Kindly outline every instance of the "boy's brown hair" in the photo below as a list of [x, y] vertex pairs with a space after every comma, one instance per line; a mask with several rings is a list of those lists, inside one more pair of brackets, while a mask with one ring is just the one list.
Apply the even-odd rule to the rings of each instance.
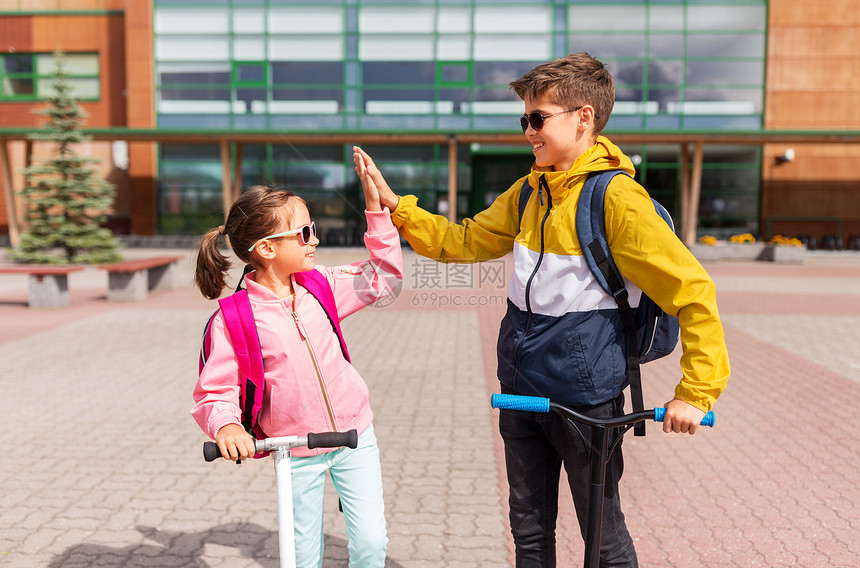
[[568, 109], [587, 104], [593, 106], [595, 111], [594, 128], [594, 136], [598, 136], [608, 122], [615, 100], [615, 90], [613, 78], [604, 64], [585, 52], [578, 52], [536, 66], [522, 77], [510, 83], [511, 87], [521, 99], [534, 99], [543, 95], [549, 97], [551, 101]]

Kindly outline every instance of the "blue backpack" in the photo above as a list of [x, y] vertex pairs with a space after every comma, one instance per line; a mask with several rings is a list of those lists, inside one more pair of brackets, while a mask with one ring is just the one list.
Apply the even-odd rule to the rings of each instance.
[[[627, 173], [617, 170], [591, 173], [583, 186], [578, 200], [575, 223], [577, 235], [586, 263], [595, 279], [604, 291], [615, 299], [624, 326], [627, 351], [627, 372], [631, 390], [631, 400], [634, 413], [643, 409], [644, 405], [642, 393], [640, 364], [659, 359], [673, 352], [679, 340], [680, 328], [678, 319], [664, 312], [656, 303], [643, 293], [636, 309], [630, 306], [622, 275], [613, 260], [606, 236], [604, 207], [606, 190], [610, 181], [617, 175]], [[526, 179], [521, 190], [519, 202], [519, 215], [521, 219], [532, 189]], [[673, 222], [667, 210], [652, 198], [655, 209], [662, 219], [674, 230]], [[639, 422], [634, 428], [634, 433], [641, 436], [645, 434], [644, 422]]]

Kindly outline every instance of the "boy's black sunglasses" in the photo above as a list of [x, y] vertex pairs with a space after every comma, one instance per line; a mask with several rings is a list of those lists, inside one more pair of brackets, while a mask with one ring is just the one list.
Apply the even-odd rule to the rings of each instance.
[[538, 112], [533, 112], [520, 117], [520, 123], [524, 134], [530, 124], [532, 129], [539, 132], [544, 126], [546, 120], [550, 118], [558, 115], [577, 111], [582, 109], [582, 106], [578, 106], [572, 109], [547, 115], [542, 115]]

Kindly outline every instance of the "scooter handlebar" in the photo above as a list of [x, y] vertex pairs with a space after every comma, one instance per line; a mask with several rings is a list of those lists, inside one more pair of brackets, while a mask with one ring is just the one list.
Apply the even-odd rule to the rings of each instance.
[[309, 433], [307, 436], [307, 447], [311, 449], [319, 447], [347, 447], [353, 449], [357, 447], [358, 435], [357, 430], [353, 429], [346, 432]]
[[[715, 415], [713, 411], [708, 411], [705, 415], [700, 423], [701, 426], [713, 427], [715, 423]], [[664, 418], [666, 409], [662, 407], [654, 408], [654, 422], [663, 422]]]
[[217, 459], [222, 457], [220, 450], [215, 442], [208, 442], [204, 442], [203, 449], [204, 458], [206, 462], [211, 462]]
[[[306, 446], [310, 449], [324, 447], [347, 447], [353, 449], [357, 447], [358, 435], [356, 428], [345, 432], [308, 433], [306, 438], [297, 437], [277, 438], [270, 438], [263, 440], [254, 440], [257, 452], [273, 451], [279, 447], [293, 448], [301, 446]], [[203, 452], [205, 461], [210, 462], [222, 457], [220, 450], [215, 442], [208, 441], [203, 443]]]
[[[549, 412], [551, 404], [549, 398], [507, 394], [494, 393], [491, 397], [491, 404], [493, 408], [517, 410], [546, 413]], [[701, 422], [702, 426], [714, 427], [715, 422], [715, 416], [713, 411], [709, 411], [704, 417]], [[653, 420], [657, 422], [662, 422], [665, 415], [665, 408], [659, 407], [653, 409]]]
[[550, 402], [548, 398], [494, 393], [491, 397], [491, 402], [492, 408], [498, 408], [546, 413], [550, 411]]

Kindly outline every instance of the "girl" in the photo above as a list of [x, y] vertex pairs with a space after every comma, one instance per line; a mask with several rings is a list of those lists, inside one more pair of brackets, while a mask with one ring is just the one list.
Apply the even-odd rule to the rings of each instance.
[[[218, 235], [226, 235], [236, 256], [254, 270], [243, 277], [253, 311], [264, 359], [266, 390], [258, 423], [267, 436], [305, 435], [309, 432], [359, 430], [358, 448], [294, 448], [291, 459], [297, 567], [321, 566], [323, 557], [323, 501], [325, 474], [328, 470], [341, 500], [345, 518], [351, 567], [384, 567], [388, 539], [385, 526], [379, 454], [373, 426], [367, 385], [344, 355], [338, 338], [320, 302], [294, 280], [294, 273], [312, 270], [320, 271], [331, 286], [341, 320], [392, 291], [402, 281], [402, 257], [399, 237], [387, 209], [382, 211], [374, 185], [363, 179], [368, 229], [364, 239], [371, 256], [368, 261], [334, 268], [315, 266], [314, 251], [319, 242], [305, 202], [292, 192], [261, 186], [250, 187], [233, 203], [225, 225], [208, 232], [201, 241], [194, 281], [208, 299], [217, 299], [225, 286], [225, 273], [231, 262], [218, 250]], [[242, 427], [239, 404], [240, 378], [236, 359], [219, 310], [210, 325], [211, 350], [194, 391], [193, 417], [204, 431], [215, 440], [224, 458], [245, 460], [255, 454], [253, 439]]]

